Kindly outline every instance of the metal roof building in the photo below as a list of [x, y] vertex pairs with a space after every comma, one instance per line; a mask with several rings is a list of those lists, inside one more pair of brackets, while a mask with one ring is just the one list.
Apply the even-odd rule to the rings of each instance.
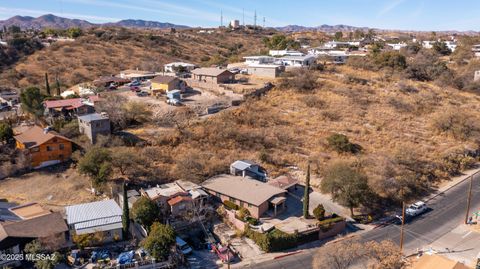
[[76, 234], [86, 234], [101, 231], [107, 231], [122, 228], [122, 210], [114, 200], [103, 200], [105, 201], [100, 201], [75, 205], [66, 207], [66, 216], [67, 222], [70, 228], [75, 230]]

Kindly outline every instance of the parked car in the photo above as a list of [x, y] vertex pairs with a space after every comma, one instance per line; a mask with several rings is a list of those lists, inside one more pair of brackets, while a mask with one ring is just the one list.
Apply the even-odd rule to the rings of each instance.
[[11, 110], [11, 106], [9, 105], [7, 104], [9, 103], [0, 103], [0, 112], [8, 111]]
[[148, 92], [144, 91], [139, 91], [141, 92], [137, 92], [136, 95], [140, 97], [143, 97], [148, 96]]
[[228, 70], [230, 71], [230, 72], [234, 74], [238, 74], [241, 70], [238, 68], [233, 68]]
[[178, 106], [182, 105], [181, 101], [177, 99], [167, 99], [166, 103], [174, 106]]
[[176, 244], [177, 246], [184, 255], [188, 255], [189, 254], [193, 251], [191, 247], [183, 240], [179, 237], [176, 237]]
[[407, 215], [416, 216], [417, 216], [427, 211], [428, 207], [427, 206], [424, 202], [419, 201], [407, 207], [405, 212]]
[[131, 86], [140, 86], [141, 84], [142, 83], [137, 80], [135, 80], [133, 81], [128, 85]]
[[132, 92], [139, 92], [140, 90], [141, 89], [137, 86], [131, 86], [130, 89]]

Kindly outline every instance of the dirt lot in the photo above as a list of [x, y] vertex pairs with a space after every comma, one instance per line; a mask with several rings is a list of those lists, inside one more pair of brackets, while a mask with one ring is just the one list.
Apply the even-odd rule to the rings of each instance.
[[36, 171], [17, 177], [11, 177], [0, 181], [0, 198], [4, 198], [11, 202], [24, 203], [37, 202], [53, 210], [62, 208], [66, 205], [92, 201], [96, 199], [88, 191], [90, 184], [88, 178], [77, 173], [74, 168], [62, 167], [57, 167], [50, 169], [45, 169], [40, 171]]

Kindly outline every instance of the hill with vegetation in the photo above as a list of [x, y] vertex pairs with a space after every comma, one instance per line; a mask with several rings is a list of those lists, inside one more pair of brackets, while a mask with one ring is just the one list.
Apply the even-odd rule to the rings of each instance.
[[45, 48], [16, 62], [10, 69], [0, 74], [0, 82], [6, 86], [17, 87], [26, 87], [32, 85], [44, 86], [44, 74], [48, 73], [50, 77], [58, 77], [63, 87], [69, 87], [79, 83], [94, 80], [99, 76], [117, 74], [122, 70], [136, 68], [155, 71], [161, 71], [164, 64], [174, 61], [185, 61], [204, 66], [240, 61], [242, 56], [250, 54], [258, 54], [264, 49], [262, 41], [263, 33], [253, 33], [236, 32], [225, 30], [212, 33], [198, 33], [198, 30], [183, 30], [174, 32], [154, 30], [136, 30], [121, 28], [98, 28], [83, 31], [82, 35], [72, 42], [56, 42]]

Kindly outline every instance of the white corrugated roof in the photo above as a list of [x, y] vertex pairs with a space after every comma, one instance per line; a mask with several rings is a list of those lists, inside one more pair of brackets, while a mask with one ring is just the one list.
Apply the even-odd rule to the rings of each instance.
[[121, 209], [114, 200], [103, 200], [105, 201], [100, 201], [69, 206], [64, 209], [66, 209], [67, 223], [70, 225], [82, 222], [87, 222], [104, 218], [108, 218], [122, 215], [122, 211]]
[[121, 222], [117, 223], [100, 226], [96, 226], [94, 227], [77, 230], [76, 229], [76, 233], [77, 235], [95, 233], [95, 232], [104, 231], [109, 231], [117, 229], [123, 228], [123, 226]]
[[239, 170], [245, 170], [245, 169], [250, 167], [255, 164], [254, 163], [249, 161], [243, 160], [238, 160], [234, 162], [231, 166]]

